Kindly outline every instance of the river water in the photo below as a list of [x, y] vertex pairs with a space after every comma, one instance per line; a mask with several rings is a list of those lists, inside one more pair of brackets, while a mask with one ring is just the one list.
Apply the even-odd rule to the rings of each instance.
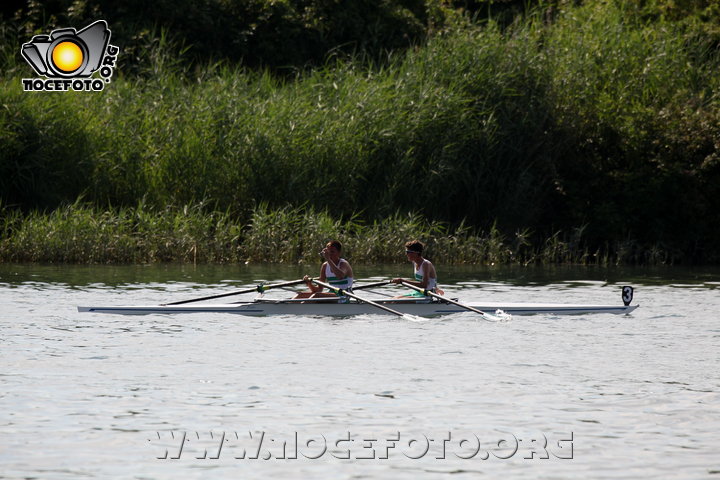
[[[471, 313], [417, 322], [377, 315], [350, 318], [246, 317], [218, 314], [129, 317], [76, 312], [77, 305], [155, 304], [211, 294], [260, 281], [284, 281], [315, 273], [316, 267], [70, 266], [0, 265], [0, 477], [53, 479], [106, 478], [160, 479], [257, 478], [272, 475], [284, 478], [477, 478], [478, 474], [532, 479], [619, 478], [720, 478], [720, 318], [720, 273], [717, 269], [537, 268], [440, 268], [440, 280], [447, 293], [465, 300], [481, 300], [620, 304], [620, 286], [633, 284], [639, 309], [629, 316], [607, 315], [514, 317], [510, 322], [487, 323]], [[410, 266], [354, 267], [360, 280], [372, 280], [409, 273]]]

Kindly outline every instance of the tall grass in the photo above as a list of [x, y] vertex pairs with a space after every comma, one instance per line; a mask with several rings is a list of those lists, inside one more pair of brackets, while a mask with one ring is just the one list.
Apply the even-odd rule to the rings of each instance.
[[411, 212], [446, 226], [489, 232], [495, 229], [500, 237], [513, 239], [517, 232], [534, 232], [533, 242], [582, 226], [589, 252], [614, 250], [607, 245], [634, 242], [640, 252], [659, 244], [675, 260], [713, 261], [720, 259], [720, 142], [720, 54], [687, 27], [659, 19], [649, 24], [628, 2], [590, 2], [580, 7], [566, 6], [551, 23], [543, 15], [532, 15], [502, 30], [490, 20], [482, 26], [464, 25], [429, 39], [427, 44], [378, 64], [332, 59], [324, 66], [290, 79], [219, 64], [195, 71], [182, 70], [168, 46], [159, 42], [144, 73], [124, 76], [121, 56], [114, 81], [101, 93], [30, 94], [20, 90], [20, 73], [7, 73], [0, 80], [0, 195], [7, 206], [19, 206], [27, 212], [75, 202], [78, 197], [104, 209], [150, 208], [154, 211], [203, 202], [203, 215], [214, 211], [238, 223], [255, 222], [258, 208], [281, 212], [285, 205], [305, 206], [338, 219], [362, 220], [366, 226]]
[[566, 263], [603, 265], [628, 262], [665, 263], [668, 259], [659, 247], [655, 257], [640, 259], [630, 244], [614, 245], [590, 255], [579, 228], [570, 235], [559, 231], [547, 240], [534, 242], [528, 230], [506, 238], [494, 225], [487, 231], [480, 231], [462, 224], [454, 228], [443, 222], [431, 221], [418, 214], [394, 214], [375, 222], [365, 223], [356, 216], [337, 218], [328, 212], [307, 208], [288, 207], [272, 210], [262, 205], [253, 210], [249, 224], [240, 223], [227, 212], [209, 211], [201, 204], [157, 210], [142, 204], [136, 208], [105, 210], [78, 202], [44, 214], [35, 212], [22, 216], [16, 211], [5, 212], [0, 228], [0, 262], [86, 263], [280, 263], [317, 265], [321, 260], [318, 253], [328, 240], [339, 239], [344, 245], [344, 256], [360, 264], [405, 262], [404, 242], [411, 239], [419, 239], [427, 244], [426, 256], [440, 264], [553, 264]]
[[123, 208], [111, 211], [101, 211], [94, 207], [77, 202], [54, 210], [47, 214], [33, 212], [24, 216], [14, 213], [5, 216], [2, 226], [0, 244], [0, 256], [4, 261], [70, 263], [145, 263], [149, 262], [222, 263], [240, 261], [239, 244], [241, 236], [241, 227], [230, 220], [229, 215], [218, 212], [204, 212], [201, 204], [179, 208], [168, 208], [161, 210], [153, 210], [141, 204], [136, 208]]

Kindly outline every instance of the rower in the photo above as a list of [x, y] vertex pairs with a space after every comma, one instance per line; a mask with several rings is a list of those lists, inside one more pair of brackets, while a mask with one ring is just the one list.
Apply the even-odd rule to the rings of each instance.
[[[325, 248], [319, 253], [325, 260], [320, 269], [319, 282], [326, 282], [339, 290], [352, 292], [353, 276], [352, 268], [348, 261], [340, 257], [342, 250], [342, 244], [337, 240], [332, 240], [326, 244]], [[310, 290], [299, 294], [294, 298], [318, 298], [337, 297], [335, 293], [323, 292], [323, 287], [312, 282], [309, 276], [305, 275], [303, 279]], [[339, 297], [345, 301], [350, 300], [346, 297]]]
[[[392, 282], [398, 284], [405, 282], [423, 289], [440, 294], [445, 293], [437, 287], [437, 276], [435, 267], [428, 259], [424, 258], [422, 254], [424, 249], [423, 243], [418, 240], [415, 240], [405, 243], [405, 252], [408, 260], [412, 262], [414, 269], [414, 280], [406, 280], [402, 278], [394, 278]], [[398, 297], [398, 298], [411, 297], [425, 297], [422, 293], [414, 291], [410, 294]]]

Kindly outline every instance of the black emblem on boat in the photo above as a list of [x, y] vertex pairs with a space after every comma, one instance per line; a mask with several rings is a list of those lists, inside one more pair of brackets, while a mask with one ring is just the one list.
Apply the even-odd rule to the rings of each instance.
[[625, 306], [628, 306], [631, 302], [633, 298], [634, 289], [630, 286], [624, 286], [622, 289], [622, 299]]

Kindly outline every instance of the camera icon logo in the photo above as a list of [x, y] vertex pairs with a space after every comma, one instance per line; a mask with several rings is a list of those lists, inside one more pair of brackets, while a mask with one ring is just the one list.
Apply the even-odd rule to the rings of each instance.
[[103, 90], [103, 81], [99, 79], [88, 80], [97, 70], [106, 83], [110, 81], [119, 48], [109, 45], [111, 33], [105, 21], [99, 20], [78, 31], [73, 28], [63, 28], [54, 30], [48, 35], [35, 35], [30, 42], [22, 44], [21, 54], [38, 75], [52, 80], [44, 81], [37, 79], [23, 79], [24, 90]]

